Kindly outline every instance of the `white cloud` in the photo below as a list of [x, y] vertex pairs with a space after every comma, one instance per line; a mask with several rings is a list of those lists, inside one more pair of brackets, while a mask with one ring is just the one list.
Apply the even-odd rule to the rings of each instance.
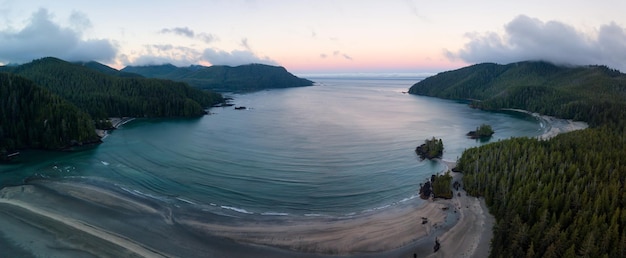
[[447, 52], [448, 56], [453, 59], [459, 58], [470, 63], [490, 62], [503, 63], [508, 63], [529, 60], [543, 60], [559, 64], [580, 65], [590, 65], [599, 64], [626, 71], [626, 29], [614, 23], [603, 25], [592, 35], [578, 30], [572, 26], [558, 21], [552, 21], [544, 22], [540, 20], [521, 15], [505, 25], [505, 31], [504, 35], [493, 32], [481, 34], [468, 34], [469, 42], [461, 49], [456, 52]]
[[[273, 60], [268, 57], [259, 57], [254, 53], [248, 50], [234, 50], [229, 52], [221, 50], [211, 49], [213, 48], [208, 48], [204, 50], [202, 55], [202, 59], [214, 65], [225, 65], [234, 66], [246, 64], [256, 63], [274, 65], [278, 64]], [[245, 41], [245, 42], [247, 46], [247, 41]]]
[[129, 65], [151, 65], [172, 64], [180, 67], [207, 62], [213, 65], [224, 65], [235, 66], [254, 63], [273, 65], [278, 65], [276, 62], [268, 57], [260, 57], [248, 50], [240, 50], [226, 51], [208, 48], [203, 51], [188, 47], [180, 46], [176, 46], [169, 44], [163, 44], [161, 45], [146, 45], [140, 54], [131, 60], [125, 59], [124, 62]]
[[144, 46], [144, 49], [140, 55], [132, 60], [125, 62], [131, 65], [149, 65], [172, 64], [178, 66], [187, 66], [198, 63], [201, 59], [201, 52], [193, 48], [180, 46], [176, 46], [169, 44], [155, 44], [153, 45], [148, 45]]
[[71, 61], [89, 61], [94, 60], [104, 62], [108, 62], [113, 60], [117, 53], [116, 47], [111, 41], [104, 39], [82, 39], [82, 31], [90, 26], [89, 20], [84, 14], [74, 13], [69, 17], [73, 28], [67, 27], [63, 27], [52, 20], [52, 15], [45, 9], [39, 9], [37, 12], [33, 13], [27, 25], [20, 30], [14, 31], [10, 29], [6, 29], [0, 32], [0, 42], [2, 42], [0, 49], [0, 62], [9, 63], [24, 63], [36, 59], [48, 56], [52, 56]]

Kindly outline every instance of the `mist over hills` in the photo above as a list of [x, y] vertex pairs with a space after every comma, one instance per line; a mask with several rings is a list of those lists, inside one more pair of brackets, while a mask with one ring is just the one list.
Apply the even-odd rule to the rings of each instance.
[[148, 78], [155, 78], [166, 79], [185, 82], [194, 87], [221, 92], [239, 92], [252, 91], [275, 88], [282, 88], [308, 86], [314, 85], [312, 81], [297, 77], [289, 72], [283, 67], [260, 64], [252, 64], [236, 66], [235, 67], [218, 65], [212, 66], [206, 66], [194, 65], [186, 67], [179, 67], [169, 64], [161, 65], [135, 66], [127, 66], [120, 71], [124, 72], [133, 73], [141, 75]]

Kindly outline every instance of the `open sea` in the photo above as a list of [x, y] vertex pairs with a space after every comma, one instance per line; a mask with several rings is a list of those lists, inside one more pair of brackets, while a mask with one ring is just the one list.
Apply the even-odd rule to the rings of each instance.
[[269, 90], [244, 94], [231, 94], [235, 106], [245, 106], [246, 110], [236, 110], [232, 107], [212, 108], [209, 115], [195, 119], [136, 119], [111, 132], [100, 146], [77, 152], [27, 152], [17, 164], [0, 165], [0, 186], [18, 185], [30, 178], [51, 178], [55, 180], [75, 180], [118, 189], [132, 195], [138, 195], [174, 205], [189, 207], [201, 212], [232, 216], [245, 213], [245, 218], [279, 217], [290, 218], [319, 217], [348, 217], [373, 211], [383, 211], [400, 203], [416, 199], [419, 184], [432, 174], [442, 172], [444, 166], [437, 162], [419, 159], [414, 152], [414, 148], [430, 137], [442, 138], [445, 148], [443, 159], [454, 161], [468, 148], [486, 143], [467, 138], [466, 133], [484, 123], [490, 124], [496, 132], [491, 142], [515, 136], [536, 136], [544, 133], [543, 125], [533, 117], [518, 113], [496, 113], [470, 109], [466, 103], [406, 94], [407, 89], [421, 78], [360, 79], [356, 78], [309, 78], [316, 82], [316, 86], [297, 88]]

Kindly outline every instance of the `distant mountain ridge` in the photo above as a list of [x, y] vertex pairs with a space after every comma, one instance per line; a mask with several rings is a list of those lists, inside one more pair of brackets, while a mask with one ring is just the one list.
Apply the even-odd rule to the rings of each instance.
[[43, 87], [69, 101], [91, 115], [96, 120], [106, 119], [110, 117], [193, 117], [205, 114], [204, 108], [223, 101], [222, 95], [191, 87], [186, 84], [169, 80], [151, 79], [128, 73], [121, 72], [109, 67], [95, 62], [81, 63], [72, 63], [52, 57], [47, 57], [14, 67], [0, 67], [0, 72], [6, 72], [21, 76], [31, 80], [39, 86]]
[[47, 57], [17, 66], [0, 66], [0, 162], [5, 161], [22, 149], [64, 149], [86, 144], [100, 142], [100, 137], [95, 133], [96, 128], [104, 129], [111, 128], [108, 117], [197, 117], [206, 114], [205, 108], [224, 101], [221, 94], [195, 88], [185, 83], [168, 80], [144, 78], [140, 75], [122, 72], [97, 62], [85, 62], [71, 63], [54, 57]]
[[284, 67], [259, 64], [252, 64], [236, 66], [235, 67], [218, 65], [212, 66], [206, 66], [194, 65], [186, 67], [177, 67], [171, 64], [164, 64], [162, 65], [134, 66], [127, 66], [120, 71], [125, 72], [138, 74], [148, 78], [153, 78], [166, 79], [185, 82], [194, 87], [222, 92], [233, 92], [252, 91], [275, 88], [283, 88], [309, 86], [313, 85], [312, 81], [298, 77], [288, 72]]
[[574, 67], [558, 66], [550, 63], [538, 61], [528, 61], [503, 65], [488, 63], [477, 64], [451, 71], [443, 72], [425, 79], [415, 84], [409, 89], [409, 93], [450, 99], [461, 99], [472, 100], [472, 106], [489, 110], [496, 110], [504, 108], [516, 108], [558, 117], [585, 121], [593, 125], [599, 125], [607, 122], [616, 123], [624, 120], [626, 107], [626, 75], [605, 66], [582, 66]]
[[132, 73], [124, 72], [118, 70], [103, 64], [94, 61], [90, 61], [88, 62], [74, 62], [74, 64], [80, 65], [105, 74], [108, 75], [120, 77], [131, 78], [144, 78], [141, 75]]

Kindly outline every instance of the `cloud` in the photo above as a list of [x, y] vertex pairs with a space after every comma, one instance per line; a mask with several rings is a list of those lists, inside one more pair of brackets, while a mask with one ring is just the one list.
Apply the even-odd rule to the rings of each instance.
[[248, 43], [248, 39], [247, 38], [243, 38], [241, 41], [240, 45], [245, 48], [245, 49], [250, 51], [251, 49]]
[[195, 37], [206, 43], [210, 43], [218, 40], [218, 39], [215, 35], [206, 33], [200, 33]]
[[178, 35], [183, 36], [190, 38], [193, 38], [195, 35], [194, 31], [190, 29], [187, 27], [176, 27], [174, 28], [163, 28], [160, 32], [164, 34], [171, 33]]
[[0, 49], [0, 62], [7, 63], [23, 63], [47, 56], [52, 56], [71, 61], [89, 61], [94, 60], [104, 62], [112, 61], [115, 57], [117, 53], [116, 47], [111, 41], [104, 39], [82, 39], [82, 31], [91, 25], [89, 20], [85, 15], [78, 13], [73, 13], [69, 20], [73, 24], [73, 28], [60, 26], [52, 21], [52, 15], [45, 9], [39, 9], [37, 12], [33, 13], [27, 25], [20, 30], [14, 31], [7, 29], [0, 31], [0, 42], [2, 42]]
[[[144, 48], [132, 58], [121, 55], [120, 60], [124, 63], [130, 65], [149, 65], [172, 64], [178, 66], [186, 66], [208, 62], [213, 65], [225, 65], [234, 66], [255, 63], [274, 65], [278, 65], [276, 62], [268, 57], [260, 57], [250, 50], [241, 50], [225, 51], [211, 48], [207, 48], [203, 50], [199, 50], [195, 48], [182, 46], [178, 46], [170, 44], [153, 44], [151, 45], [144, 45]], [[242, 39], [242, 45], [247, 46], [247, 39]]]
[[[342, 51], [336, 50], [331, 54], [335, 57], [343, 57], [344, 59], [352, 61], [353, 59], [352, 57], [345, 53], [340, 52]], [[329, 56], [323, 53], [321, 55], [320, 53], [320, 58], [326, 58]]]
[[152, 45], [145, 45], [143, 51], [140, 56], [132, 60], [125, 60], [125, 63], [132, 65], [149, 65], [172, 64], [178, 66], [188, 66], [192, 64], [196, 64], [202, 60], [202, 52], [192, 48], [181, 46], [176, 46], [169, 44], [156, 44]]
[[89, 28], [92, 26], [91, 22], [88, 17], [84, 14], [79, 12], [74, 12], [70, 15], [69, 20], [71, 25], [78, 31], [83, 31]]
[[542, 60], [552, 62], [557, 64], [584, 65], [600, 64], [626, 71], [626, 63], [622, 61], [626, 59], [626, 29], [614, 23], [603, 25], [593, 34], [584, 33], [570, 25], [556, 21], [543, 22], [541, 20], [522, 15], [505, 25], [505, 31], [504, 36], [494, 32], [479, 34], [467, 34], [469, 41], [464, 47], [456, 52], [447, 52], [448, 57], [452, 59], [459, 58], [470, 63], [490, 62], [503, 63], [508, 63], [529, 60]]
[[229, 52], [221, 50], [211, 49], [213, 48], [208, 48], [204, 50], [202, 55], [202, 59], [214, 65], [225, 65], [234, 66], [246, 64], [257, 63], [273, 65], [277, 65], [277, 63], [268, 57], [259, 57], [251, 51], [247, 50], [234, 50]]
[[191, 29], [187, 27], [175, 27], [173, 28], [164, 28], [159, 31], [160, 33], [165, 34], [173, 34], [185, 37], [194, 39], [198, 39], [205, 42], [206, 43], [210, 43], [218, 39], [217, 38], [217, 37], [211, 34], [207, 33], [197, 33], [197, 34]]

